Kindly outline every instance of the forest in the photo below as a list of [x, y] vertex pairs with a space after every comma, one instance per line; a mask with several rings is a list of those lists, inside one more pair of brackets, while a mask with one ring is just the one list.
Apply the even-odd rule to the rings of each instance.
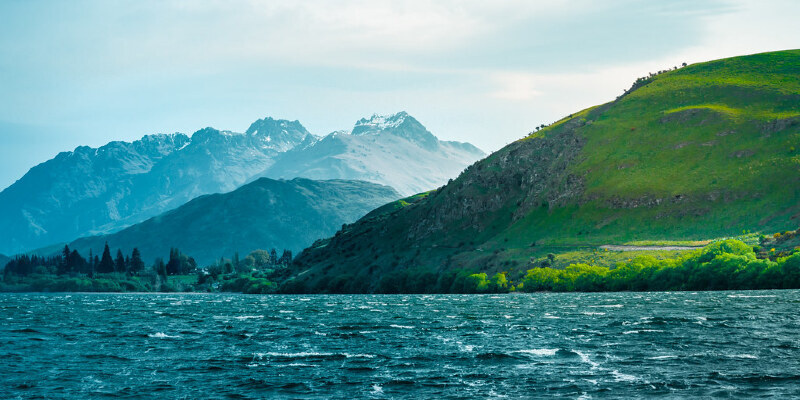
[[60, 254], [47, 257], [27, 254], [17, 256], [5, 265], [0, 291], [9, 292], [37, 291], [62, 292], [213, 292], [271, 293], [277, 290], [277, 286], [273, 281], [281, 277], [293, 258], [291, 250], [284, 250], [279, 257], [277, 249], [253, 251], [240, 260], [238, 252], [231, 259], [223, 258], [211, 265], [200, 268], [192, 257], [182, 253], [178, 248], [172, 248], [167, 260], [158, 257], [149, 267], [145, 264], [138, 249], [134, 248], [129, 256], [118, 249], [114, 258], [107, 243], [101, 255], [94, 255], [90, 252], [87, 259], [66, 245]]

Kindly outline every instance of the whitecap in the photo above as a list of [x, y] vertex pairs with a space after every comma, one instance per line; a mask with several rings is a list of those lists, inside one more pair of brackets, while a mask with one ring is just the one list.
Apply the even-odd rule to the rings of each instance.
[[733, 355], [728, 355], [729, 358], [744, 359], [758, 359], [758, 357], [754, 355], [748, 354], [731, 354]]
[[411, 326], [401, 325], [391, 324], [390, 327], [400, 329], [412, 329], [415, 327]]
[[257, 319], [261, 319], [265, 318], [262, 316], [252, 315], [247, 315], [243, 316], [239, 316], [233, 317], [238, 320]]
[[335, 355], [334, 353], [307, 352], [286, 353], [278, 352], [267, 352], [265, 353], [255, 353], [254, 355], [258, 357], [259, 359], [265, 357], [273, 357], [294, 358], [317, 357], [327, 357]]
[[585, 363], [590, 365], [592, 369], [595, 369], [599, 367], [599, 363], [592, 361], [589, 357], [589, 356], [582, 352], [578, 351], [572, 351], [580, 357], [581, 361]]
[[162, 332], [158, 332], [154, 334], [148, 334], [148, 337], [153, 338], [177, 338], [180, 336], [176, 336], [168, 335]]
[[638, 378], [632, 375], [621, 373], [616, 370], [614, 370], [611, 372], [617, 382], [629, 382], [636, 381], [639, 379]]
[[664, 332], [663, 330], [649, 329], [642, 329], [640, 330], [634, 330], [622, 332], [622, 334], [626, 335], [629, 334], [634, 334], [652, 332]]
[[660, 356], [649, 357], [646, 359], [653, 360], [659, 360], [672, 359], [676, 359], [679, 357], [675, 355], [662, 355]]
[[521, 350], [513, 351], [513, 353], [521, 353], [533, 355], [538, 356], [553, 356], [557, 353], [558, 349], [550, 349], [545, 348], [541, 349], [525, 349]]
[[376, 355], [372, 354], [361, 353], [355, 354], [345, 353], [341, 353], [347, 358], [369, 358], [369, 359], [377, 357]]

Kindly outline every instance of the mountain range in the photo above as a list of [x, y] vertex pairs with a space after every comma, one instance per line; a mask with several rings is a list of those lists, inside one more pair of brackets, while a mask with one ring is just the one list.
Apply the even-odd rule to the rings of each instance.
[[[778, 232], [796, 228], [800, 214], [800, 49], [718, 60], [667, 70], [638, 79], [626, 93], [613, 101], [577, 112], [534, 132], [479, 161], [446, 186], [381, 207], [328, 239], [317, 242], [296, 259], [289, 291], [336, 292], [375, 292], [389, 286], [407, 291], [432, 291], [445, 272], [507, 272], [515, 279], [534, 266], [528, 261], [551, 252], [566, 252], [579, 246], [594, 248], [603, 244], [653, 240], [697, 240], [734, 236], [749, 232]], [[389, 278], [398, 282], [382, 285]]]
[[238, 252], [242, 257], [256, 249], [289, 249], [296, 253], [319, 239], [333, 234], [344, 224], [351, 223], [375, 208], [397, 199], [400, 195], [390, 187], [362, 181], [329, 180], [323, 181], [296, 178], [288, 181], [260, 178], [229, 193], [204, 195], [196, 198], [181, 206], [112, 234], [82, 238], [69, 243], [69, 247], [86, 256], [91, 248], [93, 254], [101, 254], [106, 242], [113, 249], [120, 249], [128, 255], [136, 246], [147, 263], [158, 257], [165, 257], [173, 246], [193, 258], [202, 266], [210, 264], [222, 257], [231, 258]]
[[359, 179], [393, 187], [404, 195], [441, 185], [484, 154], [470, 144], [440, 141], [406, 112], [388, 116], [376, 116], [360, 120], [350, 132], [334, 132], [322, 138], [311, 134], [299, 122], [266, 118], [256, 121], [243, 133], [204, 128], [189, 136], [180, 133], [149, 135], [131, 143], [115, 141], [96, 149], [84, 146], [59, 154], [54, 158], [34, 167], [20, 179], [0, 193], [0, 252], [14, 254], [58, 243], [68, 242], [80, 237], [112, 233], [177, 207], [201, 195], [227, 192], [261, 177], [284, 178], [306, 177], [316, 179]]

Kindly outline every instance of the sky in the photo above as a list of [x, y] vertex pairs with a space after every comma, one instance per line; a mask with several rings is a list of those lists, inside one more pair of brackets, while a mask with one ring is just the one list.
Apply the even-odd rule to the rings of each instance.
[[441, 139], [467, 141], [490, 153], [519, 138], [537, 126], [591, 106], [613, 100], [639, 76], [678, 65], [766, 51], [800, 48], [800, 1], [691, 0], [602, 0], [385, 1], [381, 0], [239, 1], [134, 0], [71, 1], [5, 0], [0, 7], [0, 189], [10, 185], [34, 165], [81, 145], [97, 147], [113, 140], [133, 141], [149, 133], [194, 132], [206, 126], [242, 132], [255, 120], [266, 116], [299, 121], [311, 132], [320, 135], [351, 127], [361, 117], [407, 111]]

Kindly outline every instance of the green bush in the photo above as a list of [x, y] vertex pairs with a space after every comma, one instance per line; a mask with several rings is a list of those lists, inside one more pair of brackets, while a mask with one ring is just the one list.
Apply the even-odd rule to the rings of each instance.
[[659, 260], [649, 256], [639, 257], [624, 263], [619, 263], [613, 271], [603, 267], [580, 264], [573, 264], [563, 270], [548, 268], [537, 268], [528, 270], [521, 285], [516, 288], [527, 292], [542, 291], [629, 291], [668, 290], [718, 290], [800, 288], [800, 253], [781, 258], [774, 262], [767, 259], [757, 259], [752, 247], [738, 240], [727, 240], [711, 244], [676, 259]]

